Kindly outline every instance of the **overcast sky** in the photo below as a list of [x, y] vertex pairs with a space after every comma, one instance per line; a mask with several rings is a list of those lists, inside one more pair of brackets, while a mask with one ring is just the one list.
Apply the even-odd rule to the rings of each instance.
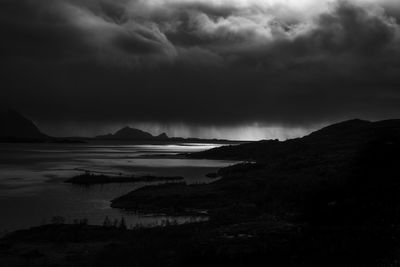
[[0, 0], [0, 65], [1, 77], [0, 100], [2, 105], [14, 107], [33, 119], [48, 133], [58, 135], [87, 135], [104, 133], [128, 124], [156, 133], [166, 131], [171, 135], [252, 139], [299, 136], [321, 125], [355, 117], [374, 120], [400, 117], [400, 0], [151, 0]]

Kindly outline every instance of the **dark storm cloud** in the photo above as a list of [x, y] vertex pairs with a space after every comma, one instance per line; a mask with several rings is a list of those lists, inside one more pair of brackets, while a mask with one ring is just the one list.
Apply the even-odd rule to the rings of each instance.
[[69, 50], [84, 50], [83, 44], [77, 45], [76, 39], [79, 39], [79, 33], [74, 31], [68, 27], [63, 19], [46, 13], [41, 6], [35, 5], [33, 1], [24, 0], [20, 1], [13, 1], [5, 0], [0, 2], [0, 27], [2, 39], [1, 46], [1, 51], [2, 61], [9, 59], [12, 62], [22, 58], [39, 60], [48, 58], [56, 60]]
[[4, 42], [1, 44], [2, 56], [9, 58], [13, 63], [15, 59], [28, 60], [37, 60], [39, 64], [42, 59], [49, 59], [61, 64], [65, 61], [95, 60], [104, 57], [132, 57], [127, 60], [135, 60], [139, 57], [153, 54], [162, 53], [164, 49], [168, 49], [168, 42], [159, 31], [150, 25], [142, 25], [132, 21], [122, 25], [117, 20], [123, 20], [118, 11], [118, 5], [107, 5], [101, 1], [68, 1], [56, 0], [52, 1], [46, 0], [35, 1], [31, 0], [12, 1], [4, 0], [1, 4], [0, 18], [1, 24], [1, 30]]
[[231, 125], [253, 122], [290, 125], [311, 124], [356, 117], [375, 119], [400, 116], [399, 76], [400, 72], [400, 27], [398, 17], [398, 4], [394, 1], [324, 1], [302, 8], [261, 2], [221, 1], [217, 4], [210, 0], [197, 1], [85, 0], [80, 1], [66, 0], [22, 0], [18, 1], [2, 0], [0, 4], [1, 60], [0, 66], [4, 85], [0, 92], [0, 96], [5, 104], [14, 106], [43, 121], [87, 121], [103, 123], [128, 121], [214, 125]]

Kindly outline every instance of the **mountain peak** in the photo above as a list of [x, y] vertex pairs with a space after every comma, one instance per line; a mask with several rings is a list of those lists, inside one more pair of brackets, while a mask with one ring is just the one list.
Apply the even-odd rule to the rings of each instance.
[[143, 131], [139, 129], [133, 128], [129, 126], [126, 126], [112, 134], [97, 136], [97, 138], [104, 139], [111, 139], [140, 140], [149, 140], [153, 139], [158, 138], [147, 132]]
[[153, 137], [151, 134], [141, 130], [127, 126], [117, 131], [114, 135], [114, 137], [124, 139], [152, 139]]
[[158, 139], [168, 139], [169, 138], [167, 134], [166, 133], [162, 133], [159, 135], [155, 137]]

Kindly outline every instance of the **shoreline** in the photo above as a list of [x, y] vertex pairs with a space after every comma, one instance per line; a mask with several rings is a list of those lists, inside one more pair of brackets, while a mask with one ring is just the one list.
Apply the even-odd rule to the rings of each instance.
[[159, 182], [163, 181], [168, 183], [175, 182], [182, 182], [185, 178], [181, 176], [157, 176], [151, 175], [135, 176], [131, 175], [131, 176], [116, 175], [112, 176], [103, 174], [94, 174], [94, 172], [86, 172], [85, 174], [81, 174], [68, 179], [63, 182], [68, 183], [76, 185], [82, 185], [87, 186], [100, 184], [121, 183], [128, 183], [151, 182]]

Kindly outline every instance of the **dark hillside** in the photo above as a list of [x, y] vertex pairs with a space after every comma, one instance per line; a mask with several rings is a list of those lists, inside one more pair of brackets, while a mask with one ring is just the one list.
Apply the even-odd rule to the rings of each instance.
[[33, 122], [23, 116], [19, 113], [11, 109], [6, 109], [1, 111], [0, 112], [0, 138], [3, 139], [9, 138], [10, 139], [14, 138], [37, 139], [42, 139], [47, 137], [46, 135], [40, 132], [40, 131]]

